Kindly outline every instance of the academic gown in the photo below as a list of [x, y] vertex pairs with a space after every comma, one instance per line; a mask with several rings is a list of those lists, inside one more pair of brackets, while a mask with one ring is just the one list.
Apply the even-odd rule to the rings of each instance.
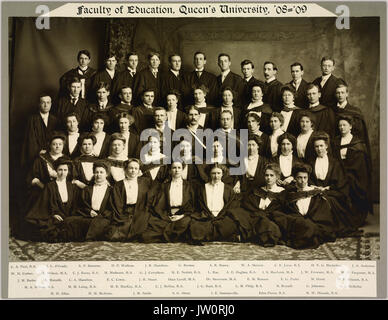
[[308, 164], [311, 163], [316, 156], [313, 139], [314, 135], [314, 131], [310, 136], [306, 145], [305, 152], [305, 154], [303, 158], [300, 158], [302, 161]]
[[285, 112], [286, 110], [292, 112], [290, 120], [287, 127], [287, 128], [282, 129], [286, 132], [291, 134], [295, 137], [297, 137], [299, 134], [301, 130], [300, 127], [300, 115], [301, 109], [297, 107], [290, 110], [282, 108]]
[[105, 69], [97, 72], [94, 76], [92, 82], [93, 99], [96, 103], [97, 101], [97, 96], [96, 91], [98, 86], [100, 82], [103, 82], [109, 85], [110, 88], [112, 88], [112, 84], [115, 79], [116, 79], [118, 74], [117, 70], [115, 70], [114, 76], [112, 79], [111, 77], [109, 73], [108, 73], [106, 69]]
[[315, 119], [314, 130], [317, 131], [323, 131], [327, 133], [332, 138], [336, 137], [335, 136], [335, 131], [336, 123], [335, 115], [332, 109], [324, 105], [320, 104], [315, 107], [307, 109], [314, 115]]
[[[110, 135], [106, 133], [102, 145], [100, 152], [98, 156], [99, 159], [104, 159], [109, 156], [110, 150]], [[90, 133], [93, 134], [93, 132]]]
[[225, 184], [223, 197], [224, 205], [223, 209], [218, 214], [216, 217], [212, 214], [207, 205], [205, 185], [201, 186], [197, 196], [197, 206], [195, 212], [191, 215], [192, 219], [190, 226], [190, 235], [192, 240], [197, 241], [234, 241], [238, 240], [239, 233], [238, 222], [233, 215], [234, 210], [239, 207], [239, 202], [236, 200], [235, 195], [231, 187]]
[[109, 101], [104, 109], [100, 109], [99, 105], [97, 104], [90, 104], [86, 113], [85, 111], [85, 119], [82, 121], [87, 124], [88, 124], [87, 131], [91, 131], [92, 126], [93, 122], [93, 118], [95, 114], [103, 114], [105, 115], [107, 120], [105, 124], [104, 125], [104, 131], [105, 131], [109, 133], [113, 133], [114, 125], [114, 119], [111, 118], [110, 113], [113, 106]]
[[[140, 169], [143, 174], [142, 176], [147, 178], [151, 180], [151, 187], [149, 191], [149, 198], [152, 199], [157, 195], [163, 182], [167, 181], [166, 180], [169, 176], [169, 166], [165, 164], [163, 164], [163, 159], [162, 161], [161, 159], [160, 164], [152, 164], [154, 163], [147, 164], [142, 164], [140, 168]], [[159, 168], [156, 175], [154, 179], [153, 179], [150, 171], [155, 168]]]
[[268, 159], [260, 155], [258, 161], [254, 176], [252, 177], [248, 177], [247, 174], [242, 174], [244, 175], [239, 176], [240, 186], [240, 190], [242, 194], [247, 194], [252, 191], [258, 187], [265, 185], [264, 172], [265, 174], [265, 168], [269, 161]]
[[130, 71], [129, 71], [127, 67], [126, 69], [116, 74], [112, 82], [111, 92], [112, 100], [115, 104], [119, 103], [120, 101], [119, 95], [122, 87], [126, 86], [131, 88], [132, 90], [133, 96], [132, 101], [133, 105], [135, 103], [134, 86], [134, 78], [136, 77], [137, 73], [136, 74], [132, 76]]
[[241, 123], [244, 124], [241, 128], [247, 128], [247, 118], [249, 113], [255, 113], [259, 115], [260, 117], [260, 130], [268, 135], [270, 135], [272, 131], [272, 130], [269, 123], [270, 123], [270, 118], [273, 111], [269, 105], [264, 103], [264, 104], [258, 107], [255, 107], [249, 110], [247, 109], [250, 103], [249, 103], [243, 108], [242, 117], [241, 115], [242, 120]]
[[321, 92], [320, 103], [331, 108], [335, 107], [337, 102], [336, 93], [337, 86], [340, 84], [344, 84], [344, 80], [340, 78], [338, 78], [333, 75], [331, 75], [325, 83], [323, 87], [321, 87], [322, 76], [318, 77], [312, 82], [317, 85], [321, 88]]
[[[220, 128], [220, 120], [222, 109], [223, 108], [219, 107], [214, 109], [211, 116], [210, 117], [212, 120], [211, 128], [214, 130], [218, 130], [216, 129]], [[233, 128], [237, 130], [240, 129], [241, 113], [240, 109], [236, 107], [232, 106], [233, 112]]]
[[64, 236], [67, 241], [83, 241], [106, 240], [105, 236], [109, 225], [110, 224], [112, 212], [110, 206], [110, 199], [112, 191], [112, 187], [108, 185], [99, 210], [95, 212], [99, 214], [93, 218], [89, 215], [92, 209], [91, 204], [93, 192], [93, 184], [83, 189], [81, 192], [80, 200], [78, 205], [78, 209], [73, 216], [67, 217], [64, 221]]
[[[200, 124], [200, 126], [202, 129], [213, 128], [214, 118], [214, 112], [216, 111], [216, 107], [207, 103], [206, 102], [206, 107], [204, 107], [198, 108], [201, 114], [206, 114], [206, 115], [203, 128]], [[188, 114], [189, 108], [191, 106], [187, 106], [185, 109], [185, 113]]]
[[324, 180], [318, 179], [315, 172], [315, 166], [316, 158], [310, 164], [313, 170], [310, 176], [311, 184], [320, 187], [325, 187], [329, 186], [331, 190], [325, 190], [323, 193], [324, 197], [328, 200], [333, 215], [336, 220], [335, 229], [337, 236], [345, 236], [350, 235], [356, 231], [357, 227], [356, 223], [350, 208], [349, 186], [343, 165], [338, 160], [333, 157], [329, 156], [329, 165], [327, 174]]
[[91, 185], [93, 182], [93, 176], [89, 181], [86, 177], [86, 176], [82, 163], [94, 163], [99, 160], [98, 159], [97, 157], [89, 155], [80, 155], [80, 156], [74, 159], [73, 162], [73, 179], [78, 180], [83, 183], [87, 185]]
[[195, 198], [193, 189], [189, 181], [183, 180], [182, 195], [182, 204], [174, 215], [185, 215], [180, 220], [174, 221], [171, 220], [170, 189], [171, 185], [171, 181], [166, 182], [161, 185], [159, 196], [150, 207], [151, 214], [149, 219], [147, 228], [142, 235], [142, 240], [147, 243], [154, 242], [183, 242], [188, 240], [189, 235], [188, 230], [191, 220], [191, 216], [194, 211], [194, 206]]
[[282, 99], [281, 94], [281, 89], [283, 85], [281, 82], [276, 79], [268, 83], [266, 81], [264, 84], [263, 100], [264, 102], [269, 104], [272, 110], [276, 112], [280, 112], [281, 108]]
[[37, 200], [36, 203], [28, 213], [26, 219], [27, 224], [26, 229], [30, 236], [30, 240], [49, 242], [59, 242], [64, 240], [61, 234], [64, 226], [63, 221], [58, 220], [53, 216], [57, 215], [64, 219], [72, 215], [76, 207], [77, 191], [75, 186], [69, 181], [66, 182], [67, 191], [68, 195], [68, 199], [66, 203], [62, 201], [56, 181], [52, 181], [47, 183], [41, 195]]
[[[297, 166], [295, 165], [300, 165], [304, 162], [301, 159], [294, 154], [293, 153], [292, 160], [292, 167]], [[271, 163], [275, 163], [279, 165], [280, 169], [280, 161], [279, 154], [278, 156], [272, 157], [270, 161]], [[289, 177], [290, 176], [284, 176], [282, 172], [281, 175], [280, 179], [283, 180]], [[291, 173], [290, 177], [292, 175]]]
[[[311, 249], [319, 247], [322, 243], [335, 241], [336, 237], [336, 220], [330, 208], [330, 204], [323, 192], [316, 189], [309, 191], [299, 191], [295, 188], [288, 191], [285, 196], [286, 201], [283, 203], [282, 207], [269, 213], [269, 218], [277, 224], [282, 234], [281, 241], [291, 248], [300, 249]], [[300, 212], [296, 204], [298, 200], [311, 197], [307, 213], [303, 216]]]
[[124, 168], [126, 163], [128, 160], [123, 160], [113, 159], [108, 156], [108, 157], [103, 160], [110, 166], [110, 170], [112, 171], [112, 167], [117, 168], [120, 172], [120, 174], [113, 175], [112, 172], [108, 178], [109, 183], [113, 186], [118, 182], [125, 178], [125, 172]]
[[[81, 147], [80, 143], [78, 140], [72, 152], [70, 154], [69, 145], [69, 135], [67, 134], [65, 134], [66, 139], [65, 142], [63, 150], [63, 154], [64, 154], [69, 157], [73, 160], [81, 155], [80, 147]], [[80, 134], [80, 138], [82, 136], [81, 132]]]
[[264, 84], [264, 82], [253, 77], [251, 77], [249, 81], [247, 81], [243, 79], [244, 86], [242, 98], [241, 102], [242, 102], [241, 106], [249, 105], [250, 101], [251, 103], [252, 95], [252, 90], [253, 86], [259, 83], [262, 87]]
[[24, 139], [23, 144], [21, 155], [21, 164], [22, 168], [29, 169], [34, 160], [38, 155], [41, 150], [46, 150], [49, 138], [52, 132], [57, 129], [59, 123], [57, 117], [53, 116], [51, 113], [49, 114], [47, 128], [39, 112], [31, 116], [28, 121]]
[[272, 156], [271, 145], [271, 135], [269, 135], [263, 134], [261, 137], [262, 141], [262, 145], [260, 149], [260, 154], [269, 159], [270, 159], [274, 156]]
[[245, 86], [242, 77], [230, 71], [226, 77], [225, 78], [223, 82], [222, 81], [222, 75], [218, 75], [217, 78], [217, 83], [218, 97], [219, 95], [218, 101], [218, 105], [222, 104], [222, 98], [221, 96], [222, 90], [228, 87], [232, 89], [234, 92], [233, 100], [235, 105], [240, 106], [242, 106], [243, 101], [243, 97]]
[[[239, 211], [238, 218], [243, 241], [250, 241], [267, 247], [269, 246], [273, 246], [280, 243], [281, 235], [280, 228], [268, 218], [273, 211], [281, 209], [285, 199], [285, 191], [277, 192], [266, 191], [263, 187], [256, 187], [244, 196], [241, 202], [241, 208], [237, 209]], [[267, 208], [263, 210], [259, 208], [261, 199], [269, 198], [271, 201]]]
[[146, 129], [149, 128], [153, 127], [154, 120], [153, 117], [153, 108], [148, 108], [143, 105], [134, 108], [133, 113], [133, 114], [135, 121], [134, 125], [135, 125], [138, 131], [139, 135], [141, 135], [141, 132]]
[[185, 128], [187, 123], [187, 115], [182, 111], [178, 109], [177, 108], [177, 113], [176, 117], [175, 126], [176, 130], [178, 129]]
[[136, 205], [127, 205], [127, 195], [124, 183], [124, 180], [118, 182], [113, 188], [110, 201], [112, 210], [112, 215], [111, 224], [107, 232], [106, 236], [109, 241], [126, 241], [139, 240], [140, 235], [146, 230], [149, 217], [149, 213], [148, 209], [149, 205], [148, 201], [150, 196], [148, 194], [151, 187], [151, 183], [150, 179], [142, 177], [137, 177], [138, 185], [138, 191]]
[[161, 93], [162, 105], [166, 107], [166, 98], [168, 93], [172, 91], [177, 91], [180, 95], [180, 99], [178, 102], [178, 107], [182, 109], [182, 100], [184, 97], [185, 89], [185, 85], [184, 80], [185, 76], [183, 72], [179, 71], [178, 77], [170, 70], [167, 72], [162, 73], [161, 82]]
[[184, 104], [186, 106], [194, 104], [193, 89], [201, 85], [205, 85], [209, 91], [205, 99], [212, 105], [216, 105], [218, 101], [217, 79], [215, 75], [211, 73], [204, 70], [199, 78], [195, 70], [185, 75], [184, 84], [185, 91]]
[[90, 67], [88, 67], [86, 71], [82, 72], [78, 67], [75, 68], [70, 70], [61, 76], [60, 81], [59, 79], [60, 85], [59, 96], [67, 96], [70, 94], [68, 88], [69, 83], [72, 79], [72, 78], [76, 77], [80, 79], [85, 79], [85, 91], [84, 98], [89, 101], [92, 101], [92, 81], [93, 77], [96, 73], [96, 70]]
[[154, 89], [154, 105], [159, 106], [161, 102], [161, 78], [160, 69], [157, 73], [156, 78], [148, 67], [138, 72], [134, 80], [134, 98], [137, 103], [141, 104], [141, 97], [145, 89], [150, 89], [150, 88]]
[[86, 100], [79, 97], [75, 105], [71, 103], [71, 99], [70, 96], [60, 97], [58, 101], [58, 106], [56, 112], [58, 118], [61, 122], [60, 130], [66, 130], [66, 115], [70, 113], [74, 113], [78, 115], [79, 123], [79, 127], [81, 131], [82, 131], [88, 127], [89, 123], [85, 123], [86, 119], [86, 115], [88, 107]]
[[[118, 119], [118, 115], [122, 113], [127, 113], [131, 115], [133, 115], [134, 106], [123, 103], [119, 103], [121, 104], [116, 105], [112, 108], [109, 111], [109, 117], [114, 120], [112, 121], [114, 122], [112, 125], [114, 129], [114, 132], [118, 132], [120, 130], [119, 128]], [[134, 133], [138, 134], [138, 130], [136, 129], [135, 128]], [[132, 123], [131, 128], [132, 130], [135, 124], [133, 124]]]
[[[341, 141], [341, 137], [337, 136], [334, 140], [334, 151], [336, 156], [342, 163], [345, 169], [347, 180], [349, 184], [349, 194], [351, 201], [351, 210], [353, 214], [354, 224], [358, 227], [363, 225], [367, 216], [368, 212], [373, 213], [373, 193], [371, 179], [371, 167], [368, 160], [369, 156], [368, 156], [365, 143], [356, 137], [354, 136], [349, 144], [340, 146]], [[340, 152], [341, 148], [347, 148], [346, 157], [345, 159], [341, 159]]]
[[[302, 79], [297, 90], [296, 89], [296, 94], [294, 102], [295, 106], [296, 106], [303, 109], [308, 109], [309, 105], [309, 101], [307, 97], [307, 88], [309, 83], [303, 79]], [[293, 86], [293, 81], [290, 81], [287, 85], [295, 89], [294, 84]]]

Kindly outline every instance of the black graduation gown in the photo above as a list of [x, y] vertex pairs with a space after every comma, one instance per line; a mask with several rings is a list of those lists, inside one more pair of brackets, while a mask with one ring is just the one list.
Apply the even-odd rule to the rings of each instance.
[[184, 217], [176, 221], [172, 221], [170, 217], [171, 217], [170, 193], [171, 181], [166, 182], [162, 184], [159, 196], [150, 207], [151, 214], [149, 219], [147, 228], [142, 235], [142, 240], [147, 243], [154, 242], [176, 242], [187, 241], [189, 236], [188, 234], [188, 230], [191, 220], [191, 214], [193, 213], [194, 209], [193, 210], [195, 199], [194, 192], [190, 182], [183, 180], [183, 185], [182, 204], [179, 209], [174, 215], [184, 215]]
[[177, 112], [175, 126], [176, 130], [181, 128], [185, 128], [187, 123], [187, 115], [182, 111], [178, 109], [177, 108]]
[[189, 73], [185, 74], [184, 83], [185, 94], [184, 101], [184, 106], [186, 106], [194, 104], [193, 89], [201, 85], [205, 85], [209, 91], [205, 99], [212, 105], [216, 105], [218, 101], [217, 79], [215, 75], [211, 73], [204, 70], [199, 78], [195, 70]]
[[141, 104], [141, 97], [145, 89], [150, 89], [150, 88], [154, 89], [154, 105], [159, 106], [161, 102], [161, 78], [160, 69], [157, 73], [157, 76], [155, 77], [149, 67], [139, 71], [134, 79], [134, 87], [133, 89], [134, 93], [133, 97], [134, 97], [136, 103]]
[[253, 109], [248, 110], [249, 103], [244, 107], [241, 118], [241, 124], [242, 124], [241, 128], [247, 128], [247, 116], [250, 112], [254, 113], [258, 113], [261, 112], [260, 121], [260, 130], [268, 135], [270, 135], [272, 131], [271, 127], [270, 126], [270, 118], [273, 111], [269, 105], [270, 104], [264, 104], [259, 107], [251, 108]]
[[64, 238], [68, 241], [82, 241], [105, 240], [107, 229], [110, 223], [112, 212], [110, 206], [110, 200], [112, 189], [112, 187], [108, 185], [99, 210], [95, 212], [99, 215], [92, 218], [90, 215], [92, 208], [91, 204], [93, 192], [93, 184], [82, 189], [78, 209], [73, 216], [67, 217], [64, 221]]
[[335, 132], [336, 122], [335, 115], [332, 109], [321, 104], [320, 104], [315, 107], [307, 109], [314, 115], [315, 119], [314, 130], [317, 131], [323, 131], [327, 133], [332, 138], [336, 137], [335, 136]]
[[321, 180], [316, 177], [315, 166], [316, 159], [310, 164], [313, 170], [310, 176], [311, 184], [320, 187], [325, 187], [329, 186], [330, 190], [323, 191], [323, 194], [328, 201], [336, 222], [335, 230], [338, 236], [345, 236], [350, 235], [356, 231], [357, 226], [354, 220], [350, 207], [349, 186], [345, 172], [343, 167], [339, 160], [330, 156], [329, 157], [329, 165], [327, 174], [325, 180]]
[[318, 77], [312, 82], [317, 85], [321, 88], [321, 92], [320, 103], [331, 108], [334, 108], [337, 102], [336, 93], [336, 89], [339, 84], [343, 84], [345, 82], [340, 78], [338, 78], [333, 75], [331, 75], [325, 83], [323, 87], [321, 87], [322, 76]]
[[244, 175], [239, 176], [240, 185], [240, 189], [241, 193], [248, 193], [252, 191], [258, 187], [265, 185], [265, 181], [264, 177], [265, 171], [265, 166], [269, 163], [268, 159], [262, 156], [259, 156], [259, 157], [255, 173], [253, 177], [247, 177], [247, 174], [242, 174]]
[[[299, 134], [301, 130], [300, 127], [300, 115], [301, 109], [297, 107], [298, 108], [293, 108], [292, 111], [291, 117], [289, 122], [287, 128], [284, 129], [284, 131], [291, 134], [295, 137], [297, 137]], [[285, 111], [284, 107], [283, 109], [283, 110]]]
[[104, 114], [107, 120], [107, 121], [104, 125], [104, 131], [108, 132], [109, 133], [113, 133], [114, 125], [114, 119], [111, 118], [111, 110], [114, 106], [108, 102], [108, 103], [105, 108], [101, 110], [98, 104], [91, 104], [89, 105], [87, 110], [85, 113], [85, 117], [82, 121], [87, 124], [87, 131], [91, 131], [93, 120], [94, 115], [98, 113], [100, 114]]
[[[295, 188], [288, 191], [285, 196], [286, 201], [283, 204], [282, 208], [270, 212], [268, 217], [278, 225], [282, 234], [282, 241], [288, 246], [296, 249], [315, 248], [319, 247], [323, 242], [335, 241], [336, 237], [336, 219], [332, 212], [330, 204], [323, 192], [316, 189], [309, 191], [297, 191]], [[306, 215], [301, 215], [296, 204], [297, 200], [306, 198], [311, 197], [310, 203]]]
[[306, 145], [305, 154], [303, 158], [299, 158], [304, 162], [308, 164], [311, 163], [316, 156], [316, 154], [313, 141], [314, 133], [314, 131], [310, 136]]
[[190, 235], [192, 240], [197, 241], [234, 241], [238, 240], [239, 232], [238, 223], [236, 219], [233, 215], [233, 210], [239, 207], [239, 202], [236, 201], [234, 193], [231, 187], [225, 184], [223, 198], [224, 204], [223, 208], [216, 217], [212, 214], [207, 205], [205, 185], [202, 186], [199, 191], [197, 197], [197, 207], [195, 212], [191, 215], [192, 219], [190, 226]]
[[[115, 133], [116, 132], [120, 131], [119, 125], [118, 122], [118, 115], [121, 113], [127, 113], [133, 115], [134, 106], [123, 103], [120, 103], [109, 110], [109, 118], [113, 120], [112, 127]], [[137, 127], [133, 123], [130, 128], [130, 131], [139, 134]]]
[[[63, 152], [64, 154], [72, 159], [74, 159], [80, 156], [81, 155], [80, 144], [78, 140], [72, 152], [70, 154], [69, 145], [69, 135], [67, 134], [65, 134], [66, 139], [65, 142]], [[80, 138], [82, 136], [81, 132], [80, 134]]]
[[[336, 155], [343, 165], [345, 169], [347, 180], [349, 184], [349, 195], [352, 203], [351, 210], [352, 211], [355, 225], [358, 227], [363, 225], [367, 216], [368, 212], [373, 213], [373, 193], [371, 179], [371, 169], [365, 143], [354, 136], [349, 144], [340, 146], [341, 139], [338, 135], [334, 141], [334, 150]], [[341, 148], [347, 148], [346, 158], [341, 160], [340, 152]]]
[[[207, 104], [206, 103], [206, 107], [198, 108], [201, 114], [206, 114], [205, 120], [204, 122], [204, 126], [199, 126], [199, 128], [205, 129], [210, 128], [214, 128], [213, 125], [214, 120], [213, 119], [214, 111], [216, 111], [216, 109], [213, 105]], [[189, 108], [191, 106], [189, 106], [185, 108], [185, 113], [188, 114]]]
[[276, 79], [269, 83], [265, 82], [264, 84], [263, 101], [266, 103], [268, 103], [273, 111], [278, 112], [281, 110], [282, 100], [281, 93], [281, 89], [283, 85], [281, 82]]
[[112, 215], [111, 224], [107, 232], [106, 236], [109, 241], [117, 241], [138, 240], [139, 237], [146, 229], [149, 217], [148, 206], [148, 193], [151, 186], [151, 182], [150, 179], [142, 177], [137, 177], [138, 185], [138, 191], [137, 200], [135, 205], [127, 205], [126, 201], [127, 197], [124, 181], [119, 181], [113, 188], [110, 203], [111, 201]]
[[29, 169], [34, 160], [38, 155], [41, 150], [46, 150], [47, 148], [49, 138], [52, 132], [57, 129], [59, 123], [57, 118], [50, 113], [48, 119], [48, 123], [47, 128], [40, 114], [40, 113], [31, 116], [28, 121], [24, 139], [23, 144], [21, 155], [21, 162], [22, 168]]
[[221, 93], [222, 95], [222, 90], [228, 87], [232, 89], [234, 91], [234, 95], [233, 97], [234, 105], [241, 106], [242, 106], [245, 86], [242, 77], [230, 71], [226, 77], [225, 78], [223, 83], [222, 80], [222, 75], [218, 75], [217, 78], [217, 88], [219, 97], [218, 100], [218, 105], [222, 104], [222, 100]]
[[92, 82], [93, 101], [97, 101], [97, 96], [96, 91], [98, 86], [100, 82], [103, 82], [109, 85], [110, 88], [112, 88], [112, 84], [115, 79], [116, 79], [118, 74], [117, 70], [116, 69], [114, 75], [113, 80], [111, 77], [108, 72], [104, 69], [97, 72], [94, 76]]
[[262, 141], [262, 145], [260, 149], [260, 154], [269, 159], [270, 159], [273, 157], [271, 149], [271, 136], [272, 132], [270, 135], [265, 135], [264, 133], [261, 137]]
[[252, 89], [254, 85], [258, 83], [262, 85], [263, 87], [264, 83], [264, 82], [253, 77], [252, 76], [248, 82], [247, 81], [243, 79], [244, 87], [242, 98], [242, 106], [249, 105], [250, 102], [252, 98]]
[[[124, 170], [125, 172], [124, 168], [127, 161], [128, 160], [121, 160], [113, 159], [109, 157], [108, 157], [103, 160], [110, 166], [110, 171], [112, 167], [113, 167], [121, 169], [123, 174], [122, 177], [124, 178], [125, 175]], [[121, 181], [120, 178], [121, 177], [114, 177], [114, 176], [111, 171], [110, 177], [109, 175], [108, 179], [109, 183], [113, 186], [114, 185], [118, 182]]]
[[92, 97], [92, 79], [95, 74], [96, 74], [96, 70], [90, 67], [88, 67], [86, 71], [80, 73], [79, 71], [79, 67], [70, 70], [61, 76], [60, 81], [59, 79], [60, 85], [59, 96], [68, 96], [69, 94], [68, 86], [70, 81], [72, 80], [72, 78], [76, 77], [80, 79], [85, 79], [85, 94], [84, 96], [86, 100], [91, 101]]
[[182, 109], [182, 100], [184, 97], [185, 90], [184, 86], [185, 86], [184, 80], [185, 76], [183, 72], [181, 70], [179, 73], [178, 78], [170, 69], [168, 72], [162, 73], [161, 84], [161, 93], [162, 105], [166, 107], [166, 98], [168, 93], [172, 91], [177, 91], [180, 95], [180, 99], [178, 102], [178, 107]]
[[61, 122], [60, 127], [61, 130], [66, 130], [66, 115], [70, 113], [74, 113], [78, 115], [79, 123], [79, 127], [81, 131], [82, 131], [88, 127], [89, 123], [85, 123], [86, 119], [85, 117], [88, 107], [86, 100], [79, 97], [76, 104], [72, 104], [70, 96], [60, 97], [58, 101], [58, 105], [56, 110], [56, 114], [58, 118]]
[[[142, 176], [147, 178], [151, 180], [151, 187], [149, 191], [150, 192], [149, 196], [151, 200], [152, 198], [156, 196], [160, 189], [161, 184], [166, 181], [166, 180], [169, 176], [169, 166], [165, 164], [163, 164], [163, 159], [162, 161], [161, 159], [160, 164], [152, 164], [154, 163], [146, 164], [142, 164], [140, 168], [140, 169], [143, 174]], [[155, 179], [153, 179], [151, 174], [150, 171], [157, 167], [159, 168], [157, 173], [155, 177]]]
[[138, 132], [140, 136], [142, 131], [148, 128], [152, 128], [153, 126], [154, 121], [153, 114], [153, 108], [148, 108], [143, 105], [134, 108], [133, 113], [133, 114], [135, 121], [134, 125], [135, 125], [138, 131]]
[[122, 87], [127, 86], [131, 88], [132, 90], [133, 96], [132, 101], [133, 105], [135, 101], [134, 89], [133, 91], [134, 78], [136, 77], [137, 73], [133, 76], [131, 74], [127, 67], [126, 69], [116, 74], [112, 82], [111, 92], [110, 93], [112, 98], [112, 102], [115, 104], [119, 103], [120, 101], [119, 95]]
[[[212, 112], [211, 118], [212, 120], [211, 128], [214, 130], [220, 128], [220, 120], [222, 109], [221, 107], [217, 107], [219, 108], [215, 108]], [[234, 129], [238, 130], [240, 128], [241, 122], [241, 112], [239, 108], [233, 106], [232, 108], [233, 110], [233, 125]]]
[[[307, 88], [309, 83], [303, 79], [302, 79], [296, 92], [294, 103], [297, 107], [304, 109], [308, 109], [309, 105], [309, 101], [307, 97]], [[295, 89], [295, 88], [293, 85], [293, 81], [290, 81], [287, 85]]]
[[93, 182], [93, 176], [89, 181], [86, 177], [83, 166], [82, 165], [83, 162], [92, 163], [98, 161], [98, 158], [94, 156], [86, 155], [81, 155], [73, 160], [73, 179], [78, 180], [83, 183], [87, 185], [91, 185]]
[[[278, 226], [268, 218], [271, 212], [281, 209], [283, 203], [285, 199], [285, 191], [276, 193], [274, 192], [264, 190], [263, 187], [256, 187], [244, 196], [241, 202], [241, 206], [239, 214], [237, 215], [240, 227], [243, 242], [244, 241], [250, 241], [265, 246], [272, 246], [278, 244], [281, 238], [281, 233]], [[261, 199], [265, 199], [268, 198], [272, 201], [265, 210], [259, 208]]]
[[[299, 165], [303, 163], [303, 161], [298, 157], [294, 154], [293, 153], [292, 162], [292, 167], [296, 166], [294, 165]], [[279, 156], [276, 156], [271, 158], [270, 162], [278, 164], [280, 168], [280, 160]], [[282, 172], [281, 175], [280, 179], [283, 180], [289, 177], [290, 176], [284, 176]]]
[[68, 199], [66, 203], [62, 201], [56, 181], [52, 181], [47, 183], [41, 195], [33, 207], [28, 213], [26, 217], [27, 225], [26, 230], [29, 234], [31, 240], [50, 242], [56, 242], [64, 240], [61, 235], [61, 231], [63, 227], [63, 221], [58, 220], [53, 216], [57, 215], [64, 219], [72, 215], [76, 206], [77, 192], [76, 187], [68, 180], [66, 184], [68, 195]]
[[[106, 133], [102, 145], [100, 152], [98, 156], [99, 159], [104, 159], [109, 156], [110, 150], [110, 135]], [[94, 133], [92, 132], [91, 132], [92, 134]]]

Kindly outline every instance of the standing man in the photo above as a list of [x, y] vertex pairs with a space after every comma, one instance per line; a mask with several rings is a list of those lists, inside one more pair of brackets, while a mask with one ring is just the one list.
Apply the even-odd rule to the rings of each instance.
[[133, 93], [133, 87], [134, 79], [137, 73], [138, 60], [138, 56], [136, 52], [129, 52], [126, 57], [127, 64], [127, 68], [121, 72], [117, 74], [117, 76], [112, 83], [112, 100], [115, 105], [120, 102], [119, 95], [123, 86], [131, 88]]
[[314, 80], [313, 83], [319, 86], [321, 91], [321, 103], [332, 108], [336, 106], [337, 101], [336, 96], [336, 88], [340, 84], [345, 82], [341, 79], [336, 77], [331, 73], [335, 70], [335, 59], [326, 56], [321, 59], [321, 67], [322, 75]]
[[202, 52], [199, 51], [194, 54], [194, 62], [195, 70], [187, 74], [185, 78], [185, 88], [184, 106], [192, 105], [194, 102], [194, 98], [192, 94], [194, 89], [203, 85], [208, 89], [207, 98], [208, 103], [214, 106], [217, 101], [217, 79], [215, 75], [209, 72], [205, 71], [206, 59], [206, 55]]
[[[162, 76], [162, 82], [161, 87], [163, 106], [166, 106], [166, 97], [169, 92], [176, 91], [182, 98], [184, 93], [184, 87], [183, 74], [181, 71], [182, 60], [179, 54], [175, 53], [169, 56], [169, 60], [170, 70]], [[178, 105], [181, 109], [181, 101], [179, 101]]]
[[309, 100], [309, 111], [313, 114], [315, 118], [314, 129], [316, 131], [323, 131], [329, 134], [330, 138], [334, 139], [335, 135], [336, 121], [334, 111], [330, 108], [321, 104], [319, 100], [321, 96], [320, 87], [315, 84], [309, 84], [307, 88], [307, 96]]
[[143, 93], [145, 89], [150, 88], [154, 88], [154, 101], [155, 105], [160, 105], [161, 101], [161, 78], [159, 70], [160, 62], [160, 54], [157, 52], [150, 52], [148, 55], [148, 61], [149, 65], [138, 73], [134, 80], [134, 85], [135, 101], [141, 103], [142, 99], [141, 98]]
[[154, 100], [154, 89], [149, 88], [144, 90], [142, 97], [142, 104], [138, 106], [133, 109], [133, 114], [135, 121], [136, 128], [138, 129], [139, 136], [143, 130], [149, 128], [153, 127], [153, 120], [154, 108], [153, 104]]
[[276, 79], [277, 71], [278, 71], [277, 67], [274, 63], [270, 61], [266, 61], [264, 64], [263, 69], [265, 79], [264, 88], [264, 93], [263, 102], [268, 103], [274, 112], [281, 112], [281, 93], [282, 83]]
[[241, 70], [243, 75], [244, 85], [243, 96], [241, 97], [242, 103], [241, 107], [245, 107], [246, 106], [251, 102], [252, 96], [252, 89], [253, 85], [259, 83], [263, 84], [263, 82], [257, 79], [253, 76], [254, 70], [254, 65], [252, 61], [247, 59], [241, 62]]
[[60, 81], [60, 87], [59, 96], [65, 96], [69, 94], [68, 89], [69, 80], [75, 77], [80, 78], [81, 82], [81, 98], [91, 101], [92, 97], [91, 91], [92, 85], [92, 78], [95, 74], [96, 70], [90, 67], [89, 66], [91, 59], [91, 53], [87, 50], [80, 50], [77, 56], [78, 66], [75, 68], [68, 71], [63, 75], [61, 76]]
[[[97, 87], [99, 83], [103, 82], [108, 84], [112, 89], [112, 83], [117, 77], [116, 67], [117, 63], [116, 55], [111, 52], [106, 55], [105, 60], [105, 69], [100, 71], [96, 73], [93, 79], [93, 82], [92, 87], [95, 93]], [[97, 100], [96, 96], [94, 99]]]
[[295, 62], [290, 66], [292, 79], [288, 84], [292, 86], [295, 90], [296, 93], [295, 98], [294, 104], [298, 107], [305, 109], [307, 109], [309, 105], [309, 99], [308, 101], [306, 90], [307, 90], [308, 82], [307, 82], [303, 79], [304, 69], [302, 64], [298, 62]]
[[242, 98], [244, 90], [244, 83], [241, 77], [230, 70], [231, 63], [231, 59], [229, 55], [225, 53], [220, 53], [218, 57], [218, 66], [220, 67], [221, 73], [217, 78], [217, 90], [219, 97], [217, 106], [222, 105], [222, 100], [220, 96], [221, 92], [227, 87], [231, 88], [234, 92], [234, 105], [238, 107], [238, 108], [242, 108]]

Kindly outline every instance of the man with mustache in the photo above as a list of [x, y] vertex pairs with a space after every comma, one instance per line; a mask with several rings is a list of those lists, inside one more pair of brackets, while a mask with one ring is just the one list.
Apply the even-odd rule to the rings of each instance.
[[263, 69], [265, 79], [264, 86], [264, 96], [263, 101], [271, 106], [272, 110], [276, 112], [281, 112], [281, 89], [283, 85], [281, 82], [276, 79], [277, 71], [278, 71], [277, 67], [274, 62], [269, 61], [265, 61]]

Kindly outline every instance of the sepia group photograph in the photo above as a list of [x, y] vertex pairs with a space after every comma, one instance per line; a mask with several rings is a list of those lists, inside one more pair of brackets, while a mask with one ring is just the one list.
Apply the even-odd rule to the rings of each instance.
[[7, 215], [9, 223], [8, 262], [45, 261], [184, 261], [361, 260], [376, 261], [380, 260], [381, 205], [381, 185], [386, 178], [380, 170], [381, 142], [381, 78], [381, 19], [378, 15], [352, 16], [340, 26], [337, 17], [265, 17], [252, 15], [248, 17], [130, 17], [102, 16], [98, 18], [52, 17], [47, 21], [37, 21], [36, 15], [8, 17], [8, 74], [9, 110], [8, 135], [9, 194]]

